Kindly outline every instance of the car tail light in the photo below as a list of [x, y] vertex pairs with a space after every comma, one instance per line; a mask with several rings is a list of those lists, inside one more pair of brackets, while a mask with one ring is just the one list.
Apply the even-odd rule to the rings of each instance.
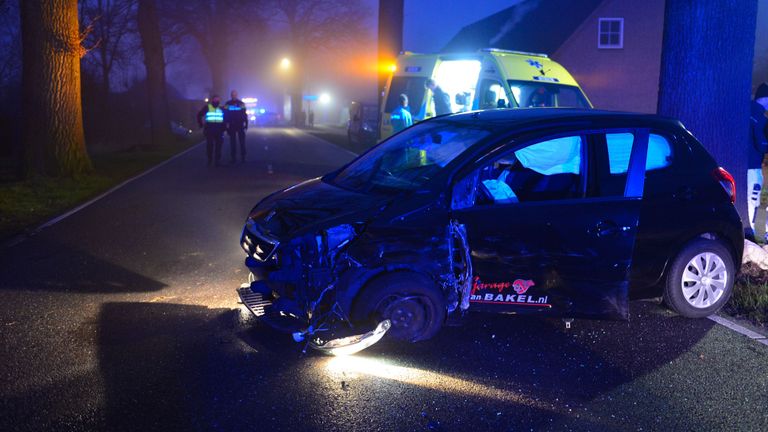
[[712, 173], [713, 177], [719, 182], [726, 192], [730, 197], [731, 203], [735, 203], [736, 199], [736, 186], [735, 181], [733, 177], [728, 171], [721, 167], [717, 167]]

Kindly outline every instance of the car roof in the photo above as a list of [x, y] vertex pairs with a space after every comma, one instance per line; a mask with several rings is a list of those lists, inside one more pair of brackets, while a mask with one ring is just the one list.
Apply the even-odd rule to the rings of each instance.
[[564, 125], [583, 123], [585, 127], [593, 127], [597, 128], [606, 127], [616, 128], [627, 127], [642, 127], [672, 129], [685, 128], [678, 120], [653, 114], [648, 114], [587, 109], [559, 108], [510, 108], [508, 109], [494, 109], [454, 114], [440, 117], [450, 121], [474, 123], [478, 121], [491, 124], [495, 124], [501, 128], [510, 130]]

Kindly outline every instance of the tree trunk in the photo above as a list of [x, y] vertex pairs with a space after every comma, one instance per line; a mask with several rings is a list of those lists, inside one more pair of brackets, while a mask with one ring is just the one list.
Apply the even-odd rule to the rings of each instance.
[[307, 125], [307, 120], [308, 112], [304, 112], [304, 100], [303, 102], [305, 79], [305, 60], [307, 55], [303, 50], [295, 48], [301, 46], [300, 42], [294, 40], [292, 43], [293, 49], [291, 49], [292, 57], [289, 91], [291, 100], [291, 124], [295, 127], [303, 127]]
[[164, 51], [162, 43], [159, 22], [157, 14], [155, 0], [139, 0], [137, 15], [138, 28], [144, 55], [144, 61], [147, 78], [148, 104], [150, 116], [151, 144], [157, 146], [169, 141], [171, 134], [166, 84]]
[[102, 77], [101, 86], [101, 95], [98, 102], [100, 109], [99, 115], [101, 119], [98, 128], [98, 135], [102, 142], [102, 144], [106, 144], [111, 139], [110, 129], [112, 125], [112, 118], [111, 114], [112, 108], [109, 103], [110, 99], [110, 73], [109, 68], [106, 63], [107, 49], [102, 49], [101, 52], [102, 59], [101, 66]]
[[756, 25], [757, 0], [692, 1], [688, 0], [666, 0], [665, 19], [658, 108], [659, 114], [677, 118], [696, 136], [721, 165], [735, 177], [737, 186], [737, 208], [747, 228], [748, 226], [746, 173], [748, 164], [747, 150], [750, 145], [749, 128], [751, 81]]
[[76, 0], [20, 1], [23, 59], [23, 139], [26, 149], [26, 174], [77, 176], [91, 170], [92, 166], [86, 149], [83, 129], [80, 74], [80, 57], [81, 53], [77, 4]]

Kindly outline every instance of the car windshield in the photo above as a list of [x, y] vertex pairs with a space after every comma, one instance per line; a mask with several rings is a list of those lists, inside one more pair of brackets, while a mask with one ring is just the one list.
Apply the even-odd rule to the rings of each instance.
[[560, 107], [583, 108], [590, 108], [589, 104], [581, 91], [578, 87], [545, 82], [536, 82], [508, 80], [510, 89], [519, 107]]
[[360, 192], [393, 193], [418, 189], [433, 179], [443, 168], [469, 148], [491, 134], [491, 131], [483, 127], [454, 122], [434, 120], [416, 125], [394, 136], [352, 162], [329, 181], [339, 187]]

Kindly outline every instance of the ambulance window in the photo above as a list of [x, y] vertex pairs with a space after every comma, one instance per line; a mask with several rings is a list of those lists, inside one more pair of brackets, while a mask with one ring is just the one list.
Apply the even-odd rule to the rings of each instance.
[[483, 81], [480, 87], [478, 109], [487, 109], [504, 108], [509, 107], [505, 91], [501, 83], [495, 80], [483, 80]]
[[580, 89], [575, 86], [564, 85], [551, 82], [525, 81], [508, 80], [510, 88], [518, 106], [523, 107], [565, 107], [590, 108]]
[[384, 112], [391, 113], [399, 104], [399, 98], [400, 94], [406, 94], [408, 97], [410, 112], [415, 115], [419, 110], [424, 101], [426, 77], [417, 77], [397, 76], [392, 78], [386, 103]]

